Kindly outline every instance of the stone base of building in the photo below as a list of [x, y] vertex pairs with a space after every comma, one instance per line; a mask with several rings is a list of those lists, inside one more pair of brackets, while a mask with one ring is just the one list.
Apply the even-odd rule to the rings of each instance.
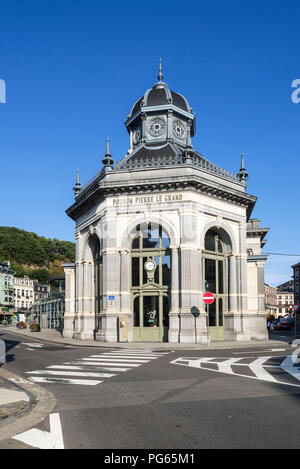
[[241, 314], [233, 314], [227, 313], [224, 317], [224, 340], [231, 341], [239, 341], [262, 340], [268, 340], [268, 332], [266, 326], [266, 315], [259, 313], [253, 314], [249, 313]]
[[[132, 314], [129, 313], [121, 315], [109, 313], [99, 317], [99, 329], [95, 331], [95, 320], [91, 318], [65, 318], [64, 325], [63, 336], [80, 340], [94, 340], [102, 342], [121, 343], [132, 342]], [[210, 341], [209, 334], [206, 324], [206, 314], [202, 311], [194, 314], [185, 312], [181, 313], [175, 312], [169, 315], [168, 343], [206, 344]], [[224, 341], [235, 341], [268, 340], [268, 335], [265, 314], [248, 312], [244, 314], [236, 313], [228, 313], [224, 315]]]

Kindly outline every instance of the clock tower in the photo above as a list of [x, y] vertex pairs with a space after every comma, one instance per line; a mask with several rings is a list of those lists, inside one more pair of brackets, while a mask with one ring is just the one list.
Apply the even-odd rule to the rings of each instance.
[[191, 148], [191, 139], [195, 132], [195, 116], [185, 97], [175, 92], [170, 90], [168, 86], [163, 80], [161, 65], [160, 61], [158, 81], [152, 88], [147, 90], [143, 97], [138, 100], [134, 105], [125, 123], [130, 136], [130, 146], [128, 154], [138, 151], [143, 147], [154, 149], [172, 143], [180, 147], [181, 151], [185, 148]]

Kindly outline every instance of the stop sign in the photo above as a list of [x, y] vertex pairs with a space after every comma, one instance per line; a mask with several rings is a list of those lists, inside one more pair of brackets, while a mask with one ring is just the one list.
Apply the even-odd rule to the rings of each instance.
[[214, 295], [210, 292], [205, 292], [207, 293], [204, 293], [203, 297], [203, 301], [207, 304], [211, 304], [213, 303], [215, 299]]

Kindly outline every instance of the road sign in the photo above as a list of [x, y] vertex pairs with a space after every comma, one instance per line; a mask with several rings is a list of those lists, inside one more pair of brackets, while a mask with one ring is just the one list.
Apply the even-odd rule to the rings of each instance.
[[203, 297], [203, 301], [207, 304], [208, 304], [208, 305], [213, 303], [215, 299], [214, 295], [210, 292], [205, 292], [207, 293], [204, 293]]
[[298, 305], [294, 305], [292, 306], [295, 312], [298, 311], [300, 311], [300, 304], [296, 304]]
[[109, 301], [111, 301], [115, 300], [115, 296], [108, 296]]

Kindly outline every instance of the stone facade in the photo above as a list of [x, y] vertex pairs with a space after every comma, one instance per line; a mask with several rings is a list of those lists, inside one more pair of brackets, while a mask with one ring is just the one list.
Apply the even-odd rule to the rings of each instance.
[[[169, 90], [159, 74], [159, 81], [134, 106], [125, 124], [130, 135], [130, 146], [127, 155], [116, 165], [111, 157], [108, 142], [102, 170], [82, 188], [78, 175], [74, 189], [75, 202], [66, 212], [76, 223], [76, 264], [64, 264], [66, 282], [64, 328], [63, 336], [81, 339], [93, 339], [110, 342], [142, 340], [166, 340], [170, 342], [205, 343], [210, 336], [212, 340], [238, 340], [263, 339], [267, 337], [265, 316], [264, 265], [267, 257], [261, 253], [267, 229], [260, 228], [259, 220], [250, 220], [256, 197], [246, 193], [246, 174], [243, 159], [239, 174], [229, 173], [208, 161], [191, 146], [191, 139], [195, 132], [195, 117], [185, 98]], [[208, 288], [216, 294], [215, 304], [206, 312], [202, 296]], [[147, 270], [147, 261], [153, 264], [154, 272]], [[146, 320], [151, 312], [154, 320]], [[134, 275], [138, 283], [134, 284]]]

